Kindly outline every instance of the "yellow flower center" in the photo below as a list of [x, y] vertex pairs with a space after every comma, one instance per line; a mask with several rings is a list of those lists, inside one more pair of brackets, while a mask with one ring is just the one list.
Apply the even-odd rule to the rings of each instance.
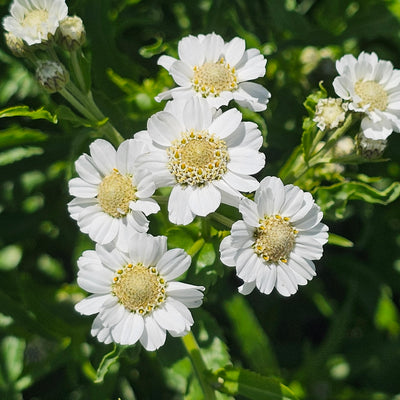
[[136, 189], [132, 183], [132, 177], [122, 175], [118, 170], [114, 169], [112, 173], [106, 176], [99, 185], [97, 198], [102, 209], [106, 213], [115, 218], [120, 218], [126, 215], [130, 211], [129, 203], [136, 200]]
[[119, 301], [127, 310], [144, 315], [150, 312], [159, 305], [165, 301], [166, 297], [165, 291], [166, 287], [166, 282], [158, 273], [155, 267], [145, 267], [141, 264], [134, 265], [130, 264], [119, 270], [114, 278], [114, 282], [112, 286], [112, 292], [119, 300]]
[[25, 15], [23, 21], [21, 22], [21, 26], [30, 28], [37, 27], [40, 32], [42, 32], [40, 28], [40, 26], [48, 20], [48, 11], [46, 10], [37, 9], [29, 12]]
[[380, 84], [374, 81], [363, 81], [361, 80], [356, 82], [355, 87], [355, 92], [362, 100], [359, 105], [362, 107], [369, 105], [368, 109], [371, 110], [377, 109], [383, 111], [387, 108], [388, 102], [388, 94]]
[[168, 160], [168, 168], [175, 177], [177, 182], [181, 184], [197, 185], [201, 185], [214, 180], [219, 180], [227, 171], [227, 164], [229, 160], [229, 155], [225, 141], [218, 139], [211, 135], [206, 131], [198, 131], [192, 130], [182, 134], [181, 139], [177, 140], [167, 149]]
[[286, 263], [292, 250], [293, 250], [295, 243], [295, 238], [298, 232], [291, 225], [289, 218], [286, 217], [282, 218], [279, 214], [274, 216], [266, 216], [260, 220], [260, 224], [255, 232], [255, 242], [253, 246], [256, 254], [260, 256], [266, 261], [275, 263], [279, 261]]
[[224, 91], [232, 91], [237, 89], [237, 76], [234, 68], [224, 62], [226, 61], [222, 58], [217, 62], [207, 62], [200, 67], [196, 66], [194, 68], [194, 75], [192, 79], [192, 83], [195, 90], [200, 93], [205, 97], [210, 96], [217, 96]]

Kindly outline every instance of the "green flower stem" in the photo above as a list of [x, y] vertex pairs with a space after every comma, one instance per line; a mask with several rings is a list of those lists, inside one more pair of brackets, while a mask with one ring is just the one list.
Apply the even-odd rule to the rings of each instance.
[[[324, 158], [327, 153], [337, 142], [351, 126], [353, 122], [353, 115], [349, 114], [345, 121], [343, 125], [335, 130], [323, 147], [315, 154], [311, 157], [307, 163], [305, 163], [303, 158], [303, 154], [301, 151], [296, 158], [292, 163], [292, 167], [289, 174], [287, 174], [284, 178], [285, 183], [294, 183], [299, 179], [310, 169], [317, 165], [326, 162], [330, 161]], [[318, 133], [315, 138], [312, 145], [313, 151], [317, 146], [321, 139], [323, 138], [324, 134]]]
[[187, 352], [190, 358], [195, 372], [198, 379], [204, 395], [204, 399], [211, 400], [215, 400], [216, 398], [215, 393], [212, 387], [208, 383], [205, 374], [204, 374], [207, 370], [207, 368], [201, 354], [201, 350], [192, 332], [189, 332], [186, 336], [182, 337], [182, 341]]
[[230, 229], [231, 229], [232, 226], [234, 222], [233, 220], [223, 215], [214, 212], [210, 214], [210, 217], [216, 221], [224, 225]]
[[116, 129], [107, 119], [97, 106], [94, 101], [91, 93], [84, 94], [73, 82], [69, 81], [65, 88], [69, 95], [67, 99], [72, 105], [95, 125], [98, 125], [98, 130], [101, 134], [103, 136], [110, 140], [113, 144], [117, 146], [125, 140]]
[[90, 121], [95, 121], [96, 119], [94, 115], [83, 105], [65, 88], [63, 88], [59, 93], [78, 111], [86, 118]]
[[81, 90], [85, 93], [89, 90], [86, 86], [84, 77], [79, 63], [77, 50], [74, 50], [70, 52], [71, 58], [71, 64], [79, 86]]

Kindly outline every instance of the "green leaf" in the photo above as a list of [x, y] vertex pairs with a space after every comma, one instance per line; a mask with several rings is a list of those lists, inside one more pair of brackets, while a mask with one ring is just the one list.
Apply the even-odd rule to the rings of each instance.
[[0, 149], [8, 147], [12, 147], [20, 145], [41, 142], [47, 140], [48, 136], [44, 133], [40, 131], [16, 126], [0, 131]]
[[126, 346], [120, 346], [116, 344], [114, 344], [114, 346], [113, 350], [105, 355], [100, 363], [96, 373], [96, 378], [94, 382], [97, 383], [102, 383], [104, 380], [105, 375], [107, 374], [111, 366], [117, 362], [120, 356], [126, 348]]
[[339, 235], [329, 232], [328, 243], [330, 244], [348, 248], [354, 246], [354, 243], [348, 239], [345, 238]]
[[326, 187], [318, 187], [315, 193], [318, 200], [317, 201], [324, 213], [329, 213], [331, 217], [338, 218], [343, 218], [345, 213], [347, 204], [349, 200], [360, 200], [374, 204], [381, 204], [385, 205], [390, 203], [397, 199], [400, 195], [400, 182], [394, 182], [385, 189], [383, 190], [379, 190], [363, 182], [352, 181], [348, 182], [342, 182]]
[[158, 55], [166, 50], [168, 46], [163, 42], [163, 38], [161, 37], [157, 37], [155, 43], [147, 46], [143, 46], [139, 49], [139, 53], [142, 57], [147, 58], [153, 57], [154, 55]]
[[12, 387], [21, 375], [23, 368], [24, 352], [25, 348], [25, 344], [24, 340], [14, 337], [9, 336], [4, 338], [1, 343], [0, 348], [0, 384], [3, 388]]
[[253, 309], [249, 305], [244, 296], [240, 295], [236, 295], [223, 305], [232, 324], [232, 333], [238, 344], [243, 355], [247, 361], [249, 366], [257, 372], [264, 374], [278, 374], [278, 365], [270, 342], [267, 336], [254, 313]]
[[303, 122], [302, 148], [303, 152], [304, 159], [307, 163], [310, 158], [312, 154], [314, 141], [317, 131], [316, 125], [314, 121], [313, 122], [311, 118], [305, 118]]
[[23, 117], [27, 117], [33, 119], [44, 119], [54, 123], [58, 123], [57, 116], [53, 115], [48, 111], [43, 108], [43, 107], [37, 110], [30, 110], [28, 106], [16, 106], [8, 108], [0, 110], [0, 118], [9, 117], [14, 117], [18, 116]]
[[79, 116], [67, 106], [64, 105], [60, 105], [56, 110], [56, 114], [60, 120], [63, 120], [71, 122], [74, 126], [91, 126], [88, 120], [85, 119]]
[[231, 366], [227, 366], [210, 374], [209, 377], [210, 383], [218, 390], [224, 393], [235, 396], [240, 395], [252, 400], [297, 400], [297, 398], [291, 390], [277, 379], [263, 376], [255, 372]]

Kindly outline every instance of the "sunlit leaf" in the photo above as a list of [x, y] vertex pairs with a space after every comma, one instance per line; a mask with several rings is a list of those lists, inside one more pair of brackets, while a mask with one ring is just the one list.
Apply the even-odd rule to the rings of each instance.
[[223, 392], [234, 396], [239, 395], [251, 400], [297, 400], [297, 398], [291, 390], [277, 379], [264, 376], [248, 370], [231, 366], [218, 370], [209, 375], [210, 383], [217, 389]]
[[42, 108], [36, 110], [32, 110], [27, 106], [17, 106], [8, 108], [0, 110], [0, 118], [11, 117], [27, 117], [33, 119], [44, 119], [49, 121], [55, 124], [58, 121], [56, 116], [51, 114], [50, 112], [46, 110], [42, 107]]

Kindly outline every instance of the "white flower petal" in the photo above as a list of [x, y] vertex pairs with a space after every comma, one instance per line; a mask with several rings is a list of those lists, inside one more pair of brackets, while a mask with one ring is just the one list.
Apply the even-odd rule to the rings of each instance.
[[260, 218], [260, 216], [258, 212], [257, 204], [253, 201], [247, 198], [242, 198], [239, 205], [239, 210], [242, 215], [244, 220], [246, 224], [252, 227], [258, 227]]
[[177, 119], [171, 114], [167, 112], [162, 111], [155, 114], [149, 118], [147, 125], [148, 131], [151, 138], [159, 145], [169, 147], [172, 141], [178, 137], [181, 132], [183, 132], [183, 128]]
[[78, 174], [84, 181], [90, 183], [88, 184], [97, 185], [101, 183], [102, 177], [98, 170], [93, 162], [92, 158], [86, 154], [83, 154], [75, 163], [75, 167]]
[[136, 343], [142, 335], [144, 331], [144, 322], [142, 317], [136, 314], [131, 313], [125, 310], [123, 317], [118, 324], [112, 327], [111, 333], [114, 341], [122, 345], [132, 345]]
[[176, 248], [170, 250], [163, 254], [163, 255], [158, 262], [156, 267], [159, 272], [165, 279], [170, 280], [174, 279], [178, 277], [184, 273], [189, 268], [191, 261], [191, 257], [182, 249]]
[[96, 139], [89, 147], [91, 156], [98, 170], [105, 176], [111, 173], [116, 166], [116, 151], [110, 143], [105, 140], [101, 139]]
[[246, 282], [238, 288], [239, 293], [240, 293], [243, 295], [247, 295], [251, 293], [254, 289], [256, 285], [255, 282], [255, 281], [251, 282]]
[[238, 110], [234, 109], [230, 109], [219, 116], [212, 122], [208, 129], [211, 134], [215, 134], [218, 138], [222, 139], [228, 136], [234, 132], [238, 127], [241, 122], [242, 118], [242, 114]]
[[73, 196], [83, 198], [93, 198], [97, 196], [98, 192], [98, 185], [91, 184], [87, 182], [80, 178], [74, 178], [69, 181], [69, 193]]
[[77, 303], [75, 306], [75, 310], [80, 313], [84, 315], [91, 315], [99, 312], [104, 302], [108, 299], [110, 295], [108, 294], [93, 294]]
[[191, 209], [189, 205], [189, 200], [193, 190], [191, 186], [184, 187], [177, 185], [173, 187], [170, 195], [168, 204], [169, 220], [173, 223], [179, 225], [186, 225], [192, 222], [195, 216]]
[[166, 335], [166, 331], [159, 326], [153, 318], [150, 316], [144, 319], [144, 328], [143, 333], [140, 339], [140, 341], [144, 348], [149, 351], [155, 351], [165, 343]]
[[173, 63], [169, 71], [175, 82], [180, 86], [186, 87], [191, 86], [191, 80], [193, 76], [194, 72], [194, 71], [190, 66], [183, 62], [179, 60], [177, 60], [177, 61]]
[[215, 211], [219, 206], [221, 202], [221, 192], [211, 183], [201, 187], [194, 187], [189, 197], [189, 206], [192, 212], [196, 215], [205, 216]]

